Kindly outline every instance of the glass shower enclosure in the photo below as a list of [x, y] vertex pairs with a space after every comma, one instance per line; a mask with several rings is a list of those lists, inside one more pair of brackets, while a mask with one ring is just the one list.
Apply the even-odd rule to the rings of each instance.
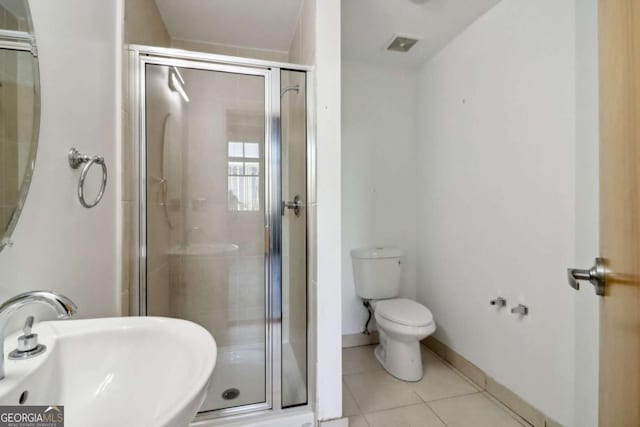
[[307, 283], [307, 194], [308, 190], [307, 71], [304, 67], [284, 67], [275, 64], [160, 48], [132, 47], [133, 80], [138, 115], [139, 199], [139, 277], [138, 308], [140, 315], [175, 317], [192, 321], [206, 328], [213, 335], [219, 348], [217, 362], [199, 418], [206, 418], [304, 405], [308, 402]]

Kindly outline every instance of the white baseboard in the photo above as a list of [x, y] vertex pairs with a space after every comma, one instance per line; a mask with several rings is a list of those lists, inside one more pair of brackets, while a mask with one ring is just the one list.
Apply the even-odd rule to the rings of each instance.
[[555, 427], [561, 425], [534, 407], [512, 391], [488, 375], [480, 368], [434, 337], [430, 336], [422, 341], [422, 343], [440, 357], [450, 364], [486, 392], [502, 404], [508, 408], [528, 423], [534, 427]]

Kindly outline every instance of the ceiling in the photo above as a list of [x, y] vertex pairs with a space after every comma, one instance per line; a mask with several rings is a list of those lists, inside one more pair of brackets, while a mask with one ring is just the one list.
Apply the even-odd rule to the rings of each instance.
[[172, 38], [270, 50], [288, 51], [295, 31], [303, 0], [155, 0], [168, 32]]
[[[377, 63], [416, 66], [423, 63], [475, 20], [501, 0], [342, 0], [342, 58]], [[409, 52], [403, 53], [386, 51], [385, 47], [396, 32], [401, 35], [417, 36], [422, 38]]]

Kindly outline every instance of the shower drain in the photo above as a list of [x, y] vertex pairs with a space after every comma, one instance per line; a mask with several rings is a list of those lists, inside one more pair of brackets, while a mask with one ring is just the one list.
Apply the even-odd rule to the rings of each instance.
[[230, 388], [222, 392], [222, 398], [226, 400], [232, 400], [237, 398], [240, 394], [240, 393], [239, 389], [235, 388]]

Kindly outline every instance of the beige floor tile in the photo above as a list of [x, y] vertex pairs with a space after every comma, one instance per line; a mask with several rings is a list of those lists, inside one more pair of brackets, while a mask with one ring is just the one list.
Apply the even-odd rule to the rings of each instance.
[[371, 413], [365, 415], [370, 427], [446, 427], [445, 425], [426, 404], [419, 404]]
[[537, 427], [543, 426], [547, 423], [548, 427], [552, 427], [551, 420], [547, 419], [543, 420], [532, 420], [534, 421], [524, 419], [515, 412], [508, 407], [486, 391], [483, 391], [482, 394], [492, 402], [515, 419], [521, 424], [530, 427], [532, 426]]
[[367, 413], [387, 409], [414, 404], [421, 403], [421, 401], [417, 394], [411, 388], [408, 383], [396, 379], [384, 371], [374, 371], [365, 373], [346, 375], [344, 380], [356, 401], [358, 406], [363, 413]]
[[383, 369], [375, 357], [374, 354], [375, 345], [371, 345], [367, 346], [363, 346], [347, 348], [343, 349], [342, 354], [342, 365], [343, 375], [375, 371]]
[[357, 405], [357, 404], [352, 394], [348, 388], [343, 381], [342, 395], [342, 399], [343, 417], [349, 417], [361, 414], [361, 412]]
[[355, 415], [357, 416], [352, 416], [348, 418], [349, 422], [349, 427], [370, 427], [366, 420], [364, 416], [360, 415]]
[[422, 353], [423, 361], [424, 377], [419, 381], [414, 383], [410, 383], [413, 390], [425, 401], [430, 401], [473, 393], [480, 391], [478, 387], [458, 373], [451, 367], [445, 363], [433, 353], [424, 347]]
[[430, 402], [429, 405], [438, 416], [445, 422], [448, 427], [522, 427], [522, 425], [507, 412], [480, 392], [475, 394], [457, 397]]

